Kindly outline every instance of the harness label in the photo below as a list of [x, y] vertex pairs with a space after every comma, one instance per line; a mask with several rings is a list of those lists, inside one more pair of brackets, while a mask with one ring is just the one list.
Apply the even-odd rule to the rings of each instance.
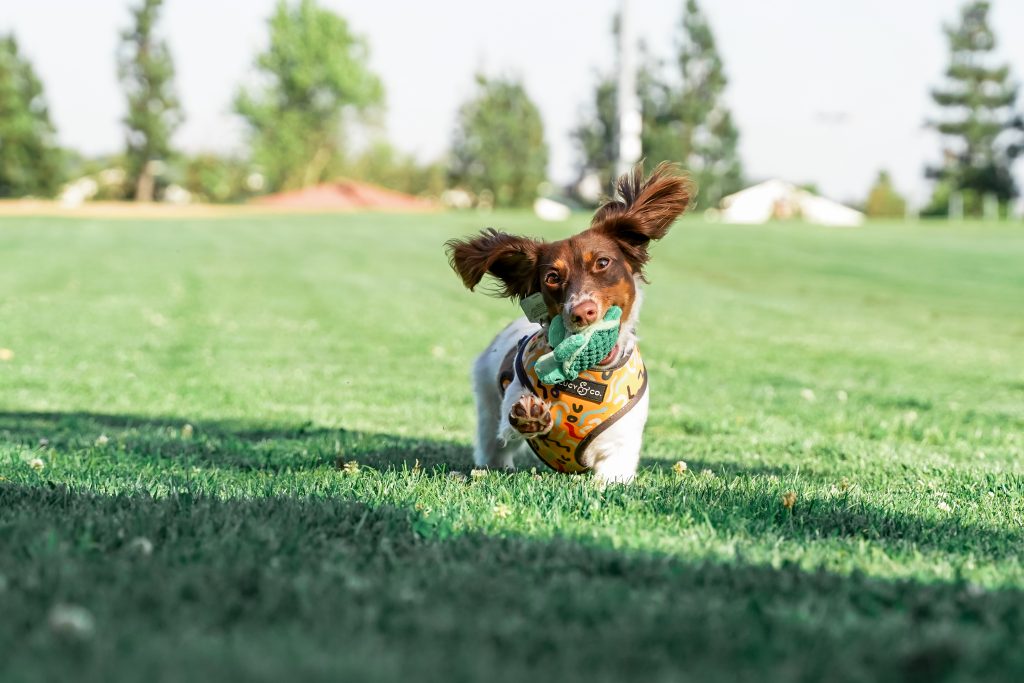
[[556, 392], [570, 394], [584, 400], [597, 404], [603, 403], [606, 395], [608, 385], [606, 384], [578, 377], [578, 378], [556, 385], [552, 391], [553, 395], [557, 396]]
[[548, 315], [547, 307], [542, 294], [538, 292], [523, 299], [519, 304], [530, 322], [538, 322], [547, 317]]

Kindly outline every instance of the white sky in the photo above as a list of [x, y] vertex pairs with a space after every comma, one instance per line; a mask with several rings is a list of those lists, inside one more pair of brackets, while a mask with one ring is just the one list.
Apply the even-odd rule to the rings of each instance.
[[[921, 202], [928, 194], [921, 167], [937, 155], [937, 141], [921, 124], [931, 112], [927, 89], [939, 81], [947, 56], [940, 25], [954, 18], [961, 0], [703, 0], [732, 81], [727, 95], [742, 132], [741, 152], [749, 175], [755, 179], [777, 176], [798, 182], [816, 181], [825, 193], [839, 199], [862, 198], [879, 167], [891, 168], [899, 187]], [[568, 134], [591, 95], [595, 72], [613, 67], [614, 53], [609, 27], [619, 0], [430, 0], [320, 0], [345, 15], [356, 30], [370, 39], [372, 68], [384, 79], [387, 95], [387, 134], [399, 147], [426, 159], [441, 155], [449, 143], [456, 107], [471, 91], [475, 70], [520, 75], [543, 113], [551, 155], [550, 175], [558, 182], [572, 179], [576, 155]], [[116, 151], [122, 144], [120, 121], [125, 106], [116, 79], [115, 54], [118, 30], [127, 24], [129, 0], [0, 0], [0, 32], [14, 31], [41, 76], [62, 143], [90, 154]], [[239, 149], [241, 127], [229, 109], [232, 98], [266, 40], [265, 22], [276, 0], [167, 0], [162, 27], [174, 56], [187, 120], [177, 136], [178, 144], [188, 151]], [[661, 56], [670, 57], [684, 0], [633, 0], [638, 31]], [[1016, 78], [1024, 78], [1024, 41], [1011, 41], [1011, 26], [1024, 27], [1024, 0], [994, 0], [994, 20], [1001, 57], [1012, 62]]]

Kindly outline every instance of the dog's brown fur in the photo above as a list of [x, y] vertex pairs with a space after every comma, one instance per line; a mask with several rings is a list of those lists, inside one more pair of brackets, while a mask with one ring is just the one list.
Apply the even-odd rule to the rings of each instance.
[[662, 162], [645, 181], [640, 164], [619, 179], [618, 189], [621, 199], [607, 201], [596, 212], [588, 229], [568, 239], [548, 242], [510, 235], [489, 227], [472, 239], [448, 241], [446, 245], [450, 263], [468, 289], [473, 290], [488, 272], [498, 280], [496, 295], [520, 299], [542, 291], [550, 315], [556, 315], [569, 298], [582, 292], [594, 294], [600, 306], [599, 319], [612, 304], [622, 307], [624, 319], [628, 319], [636, 296], [634, 276], [644, 279], [644, 267], [649, 259], [648, 247], [651, 241], [663, 238], [671, 225], [687, 208], [691, 199], [692, 184], [675, 166]]

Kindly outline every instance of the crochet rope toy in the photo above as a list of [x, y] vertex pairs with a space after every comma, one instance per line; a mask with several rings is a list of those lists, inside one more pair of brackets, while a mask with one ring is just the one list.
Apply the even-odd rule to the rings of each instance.
[[567, 336], [564, 322], [561, 315], [555, 317], [549, 324], [548, 341], [553, 351], [540, 357], [536, 364], [537, 376], [544, 385], [552, 385], [576, 379], [580, 372], [597, 364], [611, 352], [617, 342], [622, 310], [617, 306], [611, 306], [602, 320], [589, 326], [578, 333]]

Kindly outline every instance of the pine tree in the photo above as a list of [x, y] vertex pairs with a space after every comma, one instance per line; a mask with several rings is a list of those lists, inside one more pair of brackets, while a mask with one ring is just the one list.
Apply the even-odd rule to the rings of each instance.
[[[596, 173], [603, 187], [611, 190], [619, 152], [617, 98], [617, 80], [613, 74], [599, 74], [594, 93], [594, 101], [571, 134], [581, 156], [582, 165], [581, 174]], [[671, 135], [663, 122], [667, 87], [658, 74], [663, 66], [648, 52], [646, 45], [641, 42], [636, 84], [641, 106], [642, 123], [641, 138], [642, 153], [652, 162], [679, 158], [675, 156], [656, 156], [667, 152], [660, 139], [667, 134]], [[613, 27], [613, 35], [617, 36], [617, 27]]]
[[235, 108], [249, 126], [254, 159], [266, 177], [268, 190], [294, 189], [318, 183], [330, 177], [341, 165], [343, 154], [343, 128], [347, 114], [366, 115], [383, 102], [384, 92], [380, 80], [368, 67], [369, 52], [367, 42], [354, 32], [343, 17], [311, 0], [302, 0], [293, 6], [280, 0], [270, 21], [270, 45], [257, 59], [257, 68], [266, 84], [262, 89], [242, 89], [236, 97]]
[[594, 99], [588, 110], [584, 113], [580, 122], [571, 133], [581, 158], [580, 177], [593, 173], [597, 174], [602, 188], [610, 188], [618, 155], [617, 114], [617, 83], [613, 76], [599, 75], [594, 91]]
[[449, 175], [451, 181], [479, 194], [489, 190], [496, 206], [520, 206], [528, 204], [536, 198], [539, 186], [546, 178], [548, 151], [539, 110], [529, 97], [522, 83], [514, 79], [488, 78], [478, 75], [476, 94], [460, 108], [453, 142]]
[[44, 97], [42, 84], [28, 61], [21, 55], [14, 35], [0, 36], [0, 197], [15, 197], [29, 195], [50, 196], [56, 192], [61, 180], [62, 155], [55, 141], [55, 132]]
[[870, 190], [864, 208], [866, 214], [871, 217], [886, 218], [901, 218], [905, 216], [906, 210], [906, 201], [897, 191], [893, 184], [891, 176], [888, 171], [882, 170], [878, 175], [874, 184]]
[[127, 183], [137, 201], [151, 201], [156, 195], [156, 165], [172, 155], [171, 137], [184, 118], [173, 86], [174, 68], [167, 44], [155, 35], [154, 31], [163, 0], [142, 0], [141, 4], [132, 9], [133, 26], [122, 32], [118, 64], [119, 76], [127, 96], [128, 112], [124, 120], [127, 129], [126, 160]]
[[1024, 122], [1016, 107], [1018, 87], [1012, 80], [1009, 64], [996, 64], [993, 57], [997, 41], [989, 23], [990, 1], [974, 0], [962, 7], [959, 24], [944, 27], [951, 53], [945, 84], [931, 91], [932, 100], [946, 112], [942, 120], [930, 122], [943, 138], [943, 165], [927, 169], [927, 176], [938, 181], [931, 205], [925, 212], [945, 214], [951, 192], [962, 192], [965, 212], [974, 216], [981, 213], [985, 195], [995, 195], [1002, 204], [1018, 195], [1011, 169], [1014, 161], [1024, 150]]
[[[696, 204], [700, 207], [716, 206], [723, 196], [742, 189], [743, 173], [738, 153], [739, 131], [722, 97], [728, 81], [709, 23], [694, 0], [686, 0], [681, 26], [680, 50], [676, 60], [679, 79], [665, 78], [664, 67], [642, 44], [637, 77], [637, 87], [642, 109], [642, 154], [651, 164], [666, 160], [680, 163], [697, 181], [699, 188]], [[616, 82], [612, 76], [599, 78], [594, 103], [572, 134], [581, 153], [585, 172], [597, 172], [606, 187], [617, 157], [616, 104]]]
[[678, 158], [695, 179], [700, 189], [696, 204], [703, 207], [716, 206], [722, 197], [740, 189], [743, 181], [743, 172], [738, 153], [739, 133], [730, 111], [722, 99], [728, 82], [711, 27], [695, 0], [687, 0], [681, 25], [682, 33], [677, 63], [682, 80], [682, 87], [669, 101], [667, 118], [678, 121], [679, 149]]

